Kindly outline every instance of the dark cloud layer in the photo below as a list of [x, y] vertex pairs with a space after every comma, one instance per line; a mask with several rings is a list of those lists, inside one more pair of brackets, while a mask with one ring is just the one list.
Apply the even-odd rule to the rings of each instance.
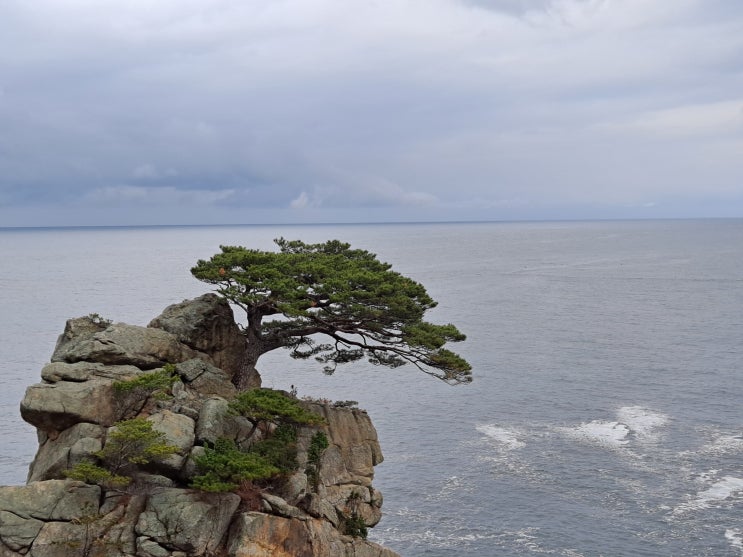
[[0, 226], [21, 225], [467, 219], [743, 216], [743, 4], [719, 0], [678, 0], [670, 10], [667, 0], [415, 0], [396, 2], [325, 0], [103, 2], [88, 0], [6, 0], [0, 7]]

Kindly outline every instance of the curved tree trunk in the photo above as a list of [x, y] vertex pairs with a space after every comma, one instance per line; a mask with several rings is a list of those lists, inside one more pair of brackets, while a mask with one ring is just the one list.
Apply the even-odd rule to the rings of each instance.
[[265, 307], [258, 307], [254, 306], [247, 309], [248, 326], [244, 331], [246, 342], [245, 351], [238, 372], [232, 377], [232, 382], [239, 391], [243, 391], [261, 387], [261, 378], [255, 366], [260, 356], [267, 352], [282, 346], [282, 342], [270, 341], [263, 337], [261, 331], [261, 323], [264, 316], [269, 314], [276, 313], [273, 309], [267, 312]]
[[254, 350], [252, 350], [248, 347], [242, 359], [238, 372], [233, 375], [232, 380], [233, 385], [240, 391], [250, 390], [261, 386], [261, 377], [255, 366], [260, 354], [256, 354]]

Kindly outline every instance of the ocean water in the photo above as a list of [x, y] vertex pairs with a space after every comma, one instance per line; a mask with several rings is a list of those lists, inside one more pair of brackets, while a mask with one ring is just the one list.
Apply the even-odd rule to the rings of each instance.
[[391, 370], [353, 363], [328, 378], [313, 363], [292, 361], [284, 351], [268, 354], [259, 364], [266, 387], [298, 386], [299, 394], [357, 401], [371, 413], [386, 459], [376, 470], [375, 485], [385, 494], [384, 518], [370, 537], [406, 556], [743, 556], [743, 220], [680, 221], [217, 227], [21, 230], [0, 230], [0, 378], [0, 484], [22, 484], [37, 445], [33, 429], [20, 420], [18, 405], [27, 386], [37, 381], [67, 318], [95, 312], [113, 320], [144, 325], [167, 305], [209, 290], [188, 273], [197, 258], [208, 258], [222, 243], [269, 249], [277, 236], [315, 241], [337, 238], [375, 252], [397, 270], [422, 282], [440, 303], [430, 314], [431, 321], [456, 323], [469, 339], [454, 347], [473, 363], [475, 380], [471, 385], [451, 387], [408, 367]]

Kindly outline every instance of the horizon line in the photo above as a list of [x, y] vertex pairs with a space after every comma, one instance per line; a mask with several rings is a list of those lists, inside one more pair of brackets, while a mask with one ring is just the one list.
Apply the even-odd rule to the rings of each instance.
[[726, 220], [741, 220], [743, 217], [720, 217], [706, 216], [704, 217], [637, 217], [615, 218], [557, 218], [535, 219], [492, 219], [456, 220], [383, 221], [345, 222], [332, 222], [290, 223], [286, 222], [266, 223], [249, 223], [207, 224], [202, 223], [160, 224], [82, 225], [0, 226], [0, 231], [24, 231], [62, 229], [77, 230], [147, 228], [216, 228], [251, 227], [308, 226], [369, 226], [402, 225], [437, 225], [460, 224], [514, 224], [523, 223], [616, 222], [657, 221]]

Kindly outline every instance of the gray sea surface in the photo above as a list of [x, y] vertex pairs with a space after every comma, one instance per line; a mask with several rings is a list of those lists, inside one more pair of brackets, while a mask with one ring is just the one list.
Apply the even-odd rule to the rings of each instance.
[[423, 283], [439, 304], [428, 316], [434, 322], [455, 322], [469, 337], [454, 347], [474, 365], [474, 383], [452, 388], [407, 366], [393, 370], [352, 363], [327, 377], [315, 363], [292, 360], [284, 350], [266, 355], [259, 363], [266, 387], [297, 386], [300, 395], [356, 400], [371, 413], [385, 456], [373, 482], [385, 494], [383, 519], [370, 537], [408, 557], [553, 555], [564, 556], [743, 556], [743, 220], [721, 220], [529, 223], [46, 229], [0, 230], [0, 484], [23, 484], [37, 445], [33, 429], [21, 421], [18, 408], [26, 387], [37, 382], [67, 318], [96, 313], [116, 321], [145, 325], [166, 306], [209, 290], [188, 273], [198, 258], [208, 258], [223, 244], [270, 249], [278, 236], [314, 242], [337, 238], [377, 253], [397, 270]]

